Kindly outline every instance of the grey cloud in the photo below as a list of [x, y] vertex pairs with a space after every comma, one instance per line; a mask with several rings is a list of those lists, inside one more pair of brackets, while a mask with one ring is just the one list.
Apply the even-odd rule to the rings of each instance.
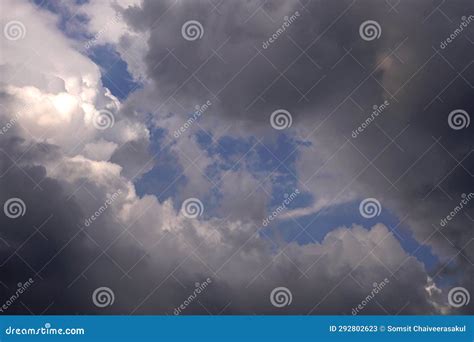
[[[286, 108], [293, 114], [295, 134], [309, 133], [317, 124], [325, 123], [305, 140], [326, 141], [321, 148], [325, 153], [334, 152], [366, 117], [372, 106], [390, 98], [391, 106], [377, 121], [352, 143], [371, 160], [390, 141], [380, 129], [393, 137], [410, 123], [409, 128], [396, 141], [404, 150], [392, 146], [374, 163], [385, 177], [372, 167], [362, 174], [355, 187], [358, 196], [380, 198], [384, 206], [402, 218], [410, 211], [407, 223], [419, 242], [429, 244], [443, 262], [431, 275], [456, 277], [472, 294], [472, 223], [467, 215], [459, 215], [450, 227], [432, 236], [433, 224], [454, 206], [460, 193], [472, 191], [473, 158], [465, 156], [472, 151], [472, 135], [469, 130], [454, 132], [446, 124], [447, 113], [455, 106], [474, 112], [469, 95], [468, 70], [442, 95], [443, 103], [423, 108], [456, 74], [439, 55], [420, 73], [414, 74], [433, 52], [431, 46], [453, 28], [436, 10], [423, 24], [423, 20], [434, 8], [432, 2], [402, 3], [395, 12], [381, 1], [305, 3], [280, 1], [265, 5], [259, 11], [260, 2], [224, 2], [214, 10], [207, 1], [171, 6], [173, 2], [144, 1], [143, 6], [125, 9], [124, 16], [134, 31], [143, 32], [152, 27], [146, 59], [148, 74], [158, 92], [151, 100], [149, 88], [143, 90], [159, 118], [170, 112], [186, 115], [181, 106], [189, 108], [217, 95], [216, 110], [211, 113], [215, 124], [242, 123], [271, 135], [275, 133], [268, 125], [269, 113], [278, 108]], [[46, 164], [64, 158], [60, 147], [45, 143], [26, 147], [22, 141], [27, 137], [7, 139], [0, 137], [0, 148], [14, 158], [1, 155], [2, 172], [9, 170], [0, 180], [1, 203], [15, 195], [24, 199], [28, 206], [28, 215], [16, 222], [1, 215], [2, 239], [7, 243], [0, 250], [2, 260], [11, 259], [1, 268], [8, 276], [7, 288], [2, 288], [2, 296], [8, 296], [15, 283], [31, 276], [32, 269], [39, 270], [37, 286], [23, 300], [36, 313], [48, 308], [47, 313], [66, 313], [169, 314], [190, 295], [196, 283], [210, 277], [213, 281], [206, 292], [186, 310], [186, 314], [224, 313], [229, 314], [306, 314], [347, 314], [366, 297], [375, 283], [389, 277], [390, 285], [363, 310], [363, 314], [423, 314], [440, 313], [447, 294], [431, 299], [425, 290], [428, 274], [421, 263], [404, 252], [395, 238], [384, 226], [340, 228], [329, 233], [321, 244], [291, 245], [278, 255], [278, 242], [260, 237], [253, 222], [238, 223], [237, 217], [246, 213], [255, 220], [261, 216], [263, 207], [247, 208], [240, 197], [232, 202], [232, 186], [222, 189], [226, 197], [221, 203], [223, 210], [233, 214], [229, 220], [211, 219], [197, 222], [182, 219], [168, 202], [160, 203], [152, 196], [132, 199], [126, 181], [148, 157], [146, 141], [128, 142], [113, 154], [111, 162], [124, 168], [121, 176], [105, 170], [102, 181], [95, 179], [94, 164], [86, 160], [66, 161], [55, 178], [46, 173]], [[342, 187], [368, 164], [351, 144], [334, 159]], [[121, 189], [124, 194], [115, 207], [105, 213], [88, 229], [81, 231], [85, 219], [102, 205], [109, 194]], [[359, 23], [369, 18], [378, 19], [383, 28], [382, 39], [370, 43], [362, 41], [358, 35]], [[301, 15], [288, 31], [294, 41], [283, 35], [266, 50], [261, 45], [283, 22], [283, 17], [299, 10]], [[276, 286], [287, 286], [293, 293], [293, 305], [280, 311], [269, 304], [269, 293]], [[116, 296], [116, 304], [103, 310], [94, 307], [90, 300], [93, 290], [100, 286], [112, 287]], [[205, 31], [202, 41], [189, 42], [181, 38], [181, 25], [188, 19], [201, 20]], [[454, 46], [448, 52], [458, 72], [469, 60], [472, 46], [461, 37], [457, 40], [465, 49]], [[462, 0], [459, 7], [442, 7], [452, 19], [469, 12], [472, 4]], [[361, 84], [371, 70], [406, 37], [410, 38], [367, 81]], [[44, 238], [38, 233], [17, 252], [25, 261], [12, 252], [50, 215], [54, 215], [44, 226]], [[121, 114], [133, 120], [134, 114], [129, 102]], [[393, 94], [407, 79], [411, 79], [394, 100], [386, 90]], [[25, 313], [25, 307], [17, 305], [9, 313]], [[386, 177], [397, 182], [397, 189], [389, 189]], [[241, 188], [253, 187], [252, 180], [243, 179]], [[425, 154], [426, 149], [441, 135], [443, 139]], [[315, 157], [309, 155], [303, 164], [310, 168]], [[472, 304], [460, 310], [447, 312], [472, 312]], [[318, 40], [299, 58], [301, 48], [307, 48], [319, 36]], [[367, 248], [373, 247], [374, 253], [365, 259]], [[42, 189], [33, 190], [34, 182], [41, 182]], [[447, 175], [441, 186], [424, 198]], [[171, 94], [181, 107], [167, 100]], [[22, 155], [20, 166], [11, 161]], [[263, 204], [265, 199], [258, 194], [256, 202]], [[283, 76], [278, 73], [294, 62]], [[188, 77], [207, 60], [194, 77]], [[375, 244], [386, 236], [380, 247]]]
[[[147, 61], [149, 77], [156, 83], [160, 95], [155, 107], [158, 117], [165, 111], [187, 114], [174, 101], [189, 109], [198, 100], [217, 95], [218, 109], [214, 114], [237, 125], [242, 122], [253, 129], [254, 124], [269, 128], [263, 134], [274, 134], [268, 123], [270, 113], [277, 108], [286, 108], [292, 113], [295, 132], [303, 125], [309, 128], [302, 135], [309, 140], [333, 140], [324, 147], [330, 157], [347, 138], [353, 143], [335, 157], [334, 165], [343, 174], [338, 182], [346, 184], [383, 150], [382, 154], [360, 176], [354, 186], [359, 196], [375, 195], [384, 205], [406, 221], [418, 242], [432, 246], [443, 263], [454, 260], [458, 265], [456, 274], [465, 287], [472, 289], [472, 229], [472, 208], [457, 217], [450, 227], [439, 232], [439, 219], [459, 202], [460, 194], [472, 191], [473, 164], [471, 128], [455, 131], [448, 126], [447, 117], [452, 110], [459, 108], [473, 114], [472, 95], [472, 25], [444, 50], [439, 44], [456, 29], [464, 16], [469, 17], [474, 9], [471, 2], [461, 0], [457, 6], [449, 4], [439, 7], [430, 1], [404, 2], [392, 9], [381, 1], [308, 3], [305, 9], [300, 2], [273, 3], [258, 10], [259, 3], [239, 6], [229, 3], [221, 4], [216, 11], [208, 4], [195, 2], [177, 6], [145, 1], [142, 7], [125, 10], [125, 17], [136, 30], [148, 30], [151, 24]], [[389, 99], [390, 107], [356, 139], [351, 140], [351, 134], [370, 114], [373, 105], [380, 104]], [[205, 29], [202, 39], [190, 43], [180, 37], [181, 25], [189, 19], [199, 20]], [[368, 19], [378, 20], [382, 29], [381, 38], [370, 42], [363, 41], [358, 34], [359, 24]], [[264, 50], [261, 45], [283, 22], [283, 16], [292, 14], [296, 10], [302, 13], [285, 34]], [[453, 273], [446, 267], [440, 268], [437, 276]], [[166, 13], [157, 19], [156, 13]], [[303, 55], [297, 45], [306, 51]], [[390, 141], [397, 136], [396, 143]]]
[[[313, 313], [347, 313], [372, 291], [372, 283], [389, 277], [393, 287], [413, 288], [403, 300], [418, 304], [404, 309], [406, 313], [417, 313], [435, 310], [426, 301], [426, 293], [422, 291], [426, 275], [420, 263], [411, 258], [397, 275], [398, 280], [392, 279], [389, 272], [374, 258], [365, 258], [364, 246], [375, 247], [375, 242], [388, 233], [387, 228], [375, 227], [370, 231], [361, 228], [339, 229], [330, 234], [321, 245], [289, 246], [287, 254], [273, 255], [270, 242], [255, 236], [257, 227], [251, 224], [243, 225], [217, 219], [207, 222], [180, 221], [181, 228], [167, 225], [166, 211], [149, 210], [154, 201], [133, 204], [130, 225], [117, 222], [115, 216], [105, 213], [90, 227], [84, 228], [84, 218], [104, 200], [98, 197], [103, 190], [96, 189], [91, 181], [82, 182], [84, 188], [72, 192], [76, 187], [47, 177], [42, 166], [28, 167], [28, 159], [22, 158], [22, 172], [7, 172], [1, 179], [1, 200], [3, 204], [12, 194], [22, 198], [27, 205], [27, 215], [15, 221], [1, 215], [2, 239], [9, 244], [1, 249], [2, 267], [7, 277], [2, 291], [5, 297], [15, 288], [15, 284], [31, 277], [35, 280], [35, 285], [20, 299], [25, 306], [15, 305], [8, 313], [21, 313], [27, 308], [35, 313], [97, 313], [171, 314], [194, 290], [193, 284], [211, 278], [213, 283], [197, 300], [213, 314], [225, 309], [225, 314], [263, 313], [274, 314], [307, 312], [317, 305]], [[392, 270], [407, 256], [393, 236], [388, 236], [385, 242], [374, 249], [374, 253]], [[292, 290], [294, 305], [279, 311], [269, 303], [269, 294], [274, 287], [283, 284]], [[116, 295], [116, 303], [103, 311], [93, 306], [91, 299], [92, 291], [99, 286], [110, 286]], [[400, 298], [391, 298], [389, 290], [376, 299], [389, 313], [401, 309]], [[196, 302], [186, 310], [185, 314], [204, 314], [203, 307]], [[375, 302], [365, 308], [365, 313], [382, 313]], [[2, 157], [2, 171], [12, 166], [7, 158]], [[40, 183], [42, 190], [32, 191], [33, 180]], [[345, 280], [334, 291], [330, 290], [343, 276]], [[17, 153], [24, 153], [24, 147], [16, 144]], [[301, 270], [305, 270], [308, 274], [302, 278]], [[353, 268], [351, 278], [346, 273]], [[322, 296], [331, 293], [326, 299]]]

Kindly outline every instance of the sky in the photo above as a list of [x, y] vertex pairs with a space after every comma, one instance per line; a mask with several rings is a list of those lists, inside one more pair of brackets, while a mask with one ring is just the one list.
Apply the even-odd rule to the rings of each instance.
[[[0, 287], [0, 313], [14, 314], [227, 315], [279, 314], [386, 315], [472, 314], [474, 213], [473, 97], [474, 87], [474, 4], [469, 0], [443, 1], [313, 0], [228, 2], [224, 1], [121, 0], [113, 1], [5, 1], [1, 3], [0, 109]], [[18, 289], [31, 279], [32, 285], [20, 293]]]

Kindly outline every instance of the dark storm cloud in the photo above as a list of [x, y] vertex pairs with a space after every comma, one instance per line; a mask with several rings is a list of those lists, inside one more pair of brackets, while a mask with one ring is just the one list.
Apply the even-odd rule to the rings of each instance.
[[[264, 4], [258, 1], [242, 3], [222, 3], [216, 9], [206, 1], [195, 1], [187, 3], [144, 1], [141, 7], [130, 7], [124, 11], [124, 17], [134, 30], [150, 32], [149, 49], [145, 57], [149, 77], [155, 81], [158, 93], [156, 99], [150, 99], [156, 105], [155, 109], [175, 109], [176, 113], [184, 113], [173, 101], [190, 106], [216, 96], [220, 110], [214, 111], [215, 115], [233, 120], [256, 121], [267, 125], [271, 112], [279, 108], [289, 109], [296, 125], [300, 116], [307, 116], [316, 123], [326, 118], [327, 114], [347, 101], [348, 95], [367, 111], [374, 105], [389, 99], [398, 115], [386, 118], [389, 132], [409, 121], [416, 125], [416, 129], [432, 135], [449, 132], [445, 117], [449, 106], [443, 107], [436, 103], [426, 110], [426, 106], [454, 75], [470, 62], [469, 30], [444, 52], [439, 48], [440, 42], [455, 29], [463, 16], [469, 16], [474, 6], [468, 1], [459, 1], [459, 6], [446, 6], [442, 8], [451, 21], [442, 18], [433, 1], [403, 2], [392, 10], [386, 2], [364, 1], [284, 2], [276, 1]], [[360, 119], [354, 109], [342, 118], [328, 119], [330, 128], [348, 136]], [[368, 19], [378, 20], [382, 29], [380, 39], [368, 43], [359, 37], [359, 24]], [[181, 27], [188, 20], [198, 20], [203, 26], [203, 38], [191, 42], [182, 38]], [[469, 109], [468, 90], [463, 82], [469, 82], [470, 70], [457, 80], [465, 92], [447, 92], [454, 101], [444, 101]], [[278, 38], [265, 49], [261, 45], [278, 30], [289, 16], [296, 12], [300, 13]], [[434, 61], [424, 70], [418, 70], [431, 56]], [[451, 64], [446, 63], [441, 55], [435, 55], [435, 47]], [[469, 136], [461, 132], [457, 138]], [[463, 93], [467, 98], [462, 102]]]
[[[186, 107], [209, 98], [219, 100], [217, 114], [237, 121], [243, 119], [267, 123], [270, 115], [274, 110], [282, 107], [289, 110], [296, 118], [307, 109], [320, 109], [341, 101], [345, 90], [354, 88], [365, 73], [360, 67], [339, 68], [329, 74], [328, 69], [345, 53], [344, 46], [350, 47], [358, 37], [358, 25], [368, 13], [356, 13], [348, 19], [337, 19], [340, 13], [354, 6], [349, 2], [328, 2], [321, 7], [311, 3], [306, 9], [300, 2], [274, 2], [263, 5], [259, 2], [235, 3], [222, 3], [215, 12], [204, 2], [195, 2], [173, 6], [173, 2], [168, 3], [145, 1], [141, 10], [135, 8], [127, 9], [124, 14], [129, 23], [138, 30], [150, 27], [149, 50], [146, 55], [148, 74], [156, 83], [159, 94], [158, 112], [164, 102], [172, 106], [171, 97]], [[204, 30], [202, 40], [188, 41], [181, 36], [181, 26], [190, 19], [201, 21]], [[366, 44], [362, 56], [358, 56], [362, 63], [373, 64], [376, 47]], [[285, 16], [292, 19], [284, 34], [278, 33], [279, 38], [266, 49], [261, 46], [285, 24]], [[373, 97], [380, 96], [380, 88], [372, 88], [365, 92], [377, 91]], [[323, 36], [321, 30], [327, 27], [335, 28]], [[317, 82], [323, 80], [322, 86], [317, 86]], [[304, 55], [301, 48], [308, 49]], [[176, 112], [182, 112], [177, 105]]]
[[[2, 214], [0, 218], [2, 245], [0, 252], [2, 275], [2, 298], [9, 298], [16, 290], [16, 284], [25, 282], [31, 277], [35, 283], [21, 299], [33, 313], [38, 314], [54, 301], [59, 307], [66, 308], [75, 301], [74, 295], [66, 290], [67, 280], [71, 270], [77, 265], [79, 260], [84, 258], [77, 249], [65, 249], [58, 258], [53, 258], [64, 244], [75, 235], [82, 216], [81, 209], [73, 200], [68, 200], [61, 185], [55, 180], [47, 177], [44, 167], [32, 164], [33, 160], [25, 156], [36, 150], [35, 159], [51, 146], [25, 146], [25, 142], [18, 138], [1, 139], [0, 161], [1, 168], [0, 189], [0, 200], [2, 204]], [[12, 197], [20, 198], [25, 204], [26, 210], [25, 215], [16, 219], [8, 218], [3, 212], [3, 204]], [[25, 313], [25, 308], [18, 303], [7, 312], [10, 313]], [[85, 236], [81, 235], [76, 239], [83, 240]], [[41, 185], [35, 189], [36, 184]]]
[[[472, 229], [472, 208], [467, 208], [447, 228], [440, 231], [439, 220], [461, 201], [461, 194], [473, 192], [474, 167], [472, 127], [457, 131], [448, 126], [448, 114], [457, 108], [474, 114], [472, 66], [472, 24], [463, 28], [463, 32], [448, 46], [442, 44], [474, 11], [474, 5], [470, 0], [442, 5], [431, 1], [402, 2], [392, 8], [384, 1], [271, 2], [221, 3], [215, 8], [204, 1], [184, 4], [145, 1], [141, 7], [130, 8], [123, 13], [130, 24], [137, 30], [150, 31], [149, 50], [146, 56], [149, 77], [155, 81], [159, 94], [155, 107], [157, 115], [166, 110], [184, 113], [174, 101], [188, 107], [202, 99], [212, 98], [220, 109], [215, 112], [221, 118], [251, 126], [256, 123], [268, 127], [270, 114], [276, 109], [283, 108], [291, 111], [294, 126], [320, 127], [313, 134], [318, 137], [331, 136], [338, 147], [369, 116], [373, 106], [388, 100], [390, 105], [374, 124], [352, 141], [354, 147], [345, 155], [348, 181], [363, 168], [356, 169], [362, 159], [372, 160], [383, 148], [388, 147], [374, 162], [375, 167], [369, 167], [358, 180], [366, 187], [367, 196], [374, 195], [409, 225], [419, 242], [432, 245], [443, 265], [437, 271], [436, 276], [448, 275], [472, 291], [473, 268]], [[380, 39], [366, 43], [359, 35], [359, 24], [368, 19], [378, 21], [382, 30]], [[190, 42], [181, 37], [181, 25], [191, 19], [200, 21], [204, 29], [203, 38]], [[296, 10], [300, 14], [281, 36], [269, 45], [267, 40], [284, 22], [283, 16], [291, 16]], [[456, 267], [442, 267], [454, 262]], [[387, 145], [396, 137], [396, 144]]]
[[[11, 314], [27, 312], [57, 314], [72, 313], [169, 314], [189, 297], [196, 282], [201, 283], [209, 276], [213, 282], [197, 301], [183, 312], [187, 314], [203, 314], [203, 306], [213, 314], [225, 309], [226, 314], [270, 313], [292, 313], [349, 313], [373, 290], [373, 283], [388, 277], [392, 290], [386, 290], [375, 300], [391, 313], [401, 310], [404, 302], [415, 304], [405, 309], [404, 313], [421, 313], [433, 310], [426, 300], [426, 293], [419, 293], [426, 279], [421, 264], [411, 257], [395, 278], [373, 258], [366, 259], [360, 244], [368, 243], [374, 248], [376, 239], [388, 232], [383, 228], [373, 229], [370, 237], [364, 229], [334, 233], [319, 247], [307, 247], [304, 256], [296, 245], [286, 251], [299, 269], [308, 270], [304, 277], [285, 256], [279, 256], [277, 262], [260, 275], [267, 280], [257, 279], [259, 272], [274, 262], [269, 243], [255, 237], [248, 240], [253, 233], [254, 226], [243, 226], [237, 231], [226, 222], [220, 222], [221, 242], [199, 236], [194, 225], [183, 222], [185, 229], [180, 232], [162, 230], [154, 212], [144, 212], [144, 217], [138, 214], [130, 231], [134, 238], [124, 234], [114, 216], [106, 213], [90, 226], [84, 228], [84, 219], [93, 208], [99, 206], [102, 199], [90, 197], [85, 201], [81, 190], [47, 177], [44, 168], [24, 157], [27, 147], [21, 139], [2, 140], [0, 200], [4, 204], [12, 195], [20, 198], [26, 203], [26, 214], [16, 220], [0, 215], [2, 245], [0, 252], [2, 266], [3, 298], [9, 298], [16, 288], [16, 284], [34, 278], [34, 284], [20, 299], [22, 304], [17, 303], [6, 311]], [[391, 267], [402, 261], [406, 255], [391, 236], [373, 252]], [[293, 305], [281, 312], [269, 304], [269, 293], [277, 284], [284, 284], [291, 289], [295, 299]], [[100, 286], [112, 287], [116, 297], [115, 305], [102, 311], [91, 304], [92, 292]], [[357, 268], [336, 289], [330, 279], [341, 277], [359, 263]], [[392, 297], [390, 292], [399, 287], [414, 289], [401, 296]], [[93, 181], [84, 181], [87, 191], [99, 197], [100, 190], [94, 188]], [[363, 309], [365, 313], [381, 313], [375, 301]], [[344, 244], [344, 253], [337, 258], [346, 260], [347, 264], [337, 265], [332, 263], [340, 249]], [[155, 226], [156, 240], [151, 240], [150, 223]], [[244, 254], [235, 256], [236, 248]], [[51, 145], [37, 148], [47, 148], [55, 150]], [[323, 258], [323, 262], [315, 263], [318, 258]], [[40, 184], [37, 190], [32, 190], [36, 184]], [[11, 160], [19, 160], [17, 166]], [[391, 258], [399, 262], [391, 264]], [[245, 248], [237, 248], [245, 243]]]
[[[125, 9], [124, 16], [134, 30], [146, 32], [151, 28], [146, 58], [148, 74], [159, 92], [151, 100], [159, 117], [165, 109], [184, 114], [181, 106], [173, 107], [174, 99], [187, 109], [210, 98], [218, 109], [211, 113], [227, 121], [242, 122], [250, 127], [258, 124], [274, 133], [268, 122], [272, 110], [284, 108], [292, 113], [294, 126], [313, 127], [327, 118], [322, 129], [314, 133], [342, 143], [367, 116], [371, 107], [387, 99], [391, 103], [387, 112], [376, 122], [392, 137], [411, 124], [397, 140], [403, 151], [392, 146], [374, 164], [396, 184], [397, 191], [372, 167], [357, 180], [367, 189], [363, 197], [378, 196], [385, 207], [403, 217], [409, 212], [408, 224], [417, 239], [431, 245], [442, 258], [442, 264], [435, 270], [437, 278], [447, 276], [472, 293], [472, 222], [462, 213], [446, 228], [430, 237], [439, 219], [449, 213], [462, 193], [473, 192], [474, 158], [465, 156], [472, 151], [472, 130], [452, 131], [447, 124], [447, 114], [457, 106], [473, 114], [472, 89], [465, 81], [473, 79], [469, 69], [432, 106], [424, 107], [458, 74], [437, 54], [424, 70], [417, 71], [435, 51], [431, 48], [454, 29], [457, 19], [472, 12], [472, 4], [461, 0], [458, 5], [441, 7], [454, 23], [449, 22], [437, 11], [423, 21], [436, 7], [431, 1], [403, 2], [394, 11], [383, 1], [374, 1], [273, 2], [263, 5], [258, 1], [221, 3], [215, 10], [208, 1], [184, 3], [145, 1], [142, 6]], [[27, 205], [27, 215], [14, 221], [0, 214], [1, 236], [6, 243], [0, 249], [7, 288], [2, 289], [2, 297], [8, 297], [17, 282], [35, 278], [35, 285], [23, 300], [36, 314], [51, 305], [47, 313], [171, 314], [194, 290], [194, 283], [212, 278], [211, 286], [183, 313], [244, 314], [260, 313], [323, 314], [349, 314], [371, 291], [374, 284], [389, 278], [389, 284], [361, 313], [366, 314], [424, 314], [440, 312], [434, 303], [446, 303], [445, 298], [429, 297], [425, 289], [427, 275], [423, 265], [404, 251], [392, 235], [376, 248], [389, 231], [384, 227], [338, 229], [329, 233], [321, 244], [291, 245], [284, 253], [275, 255], [275, 243], [259, 237], [254, 225], [212, 219], [205, 222], [193, 222], [174, 217], [172, 209], [150, 197], [134, 201], [124, 198], [130, 194], [124, 181], [118, 176], [105, 185], [96, 180], [88, 161], [66, 161], [63, 171], [66, 175], [80, 174], [82, 178], [56, 180], [46, 175], [46, 162], [61, 162], [61, 147], [45, 143], [29, 146], [22, 139], [0, 137], [1, 155], [0, 204], [14, 196], [22, 198]], [[133, 177], [147, 158], [146, 142], [138, 141], [120, 146], [110, 160], [123, 168], [122, 176]], [[353, 144], [371, 159], [390, 141], [372, 124]], [[455, 70], [461, 71], [472, 58], [472, 45], [461, 37], [446, 52]], [[120, 217], [112, 208], [82, 232], [84, 220], [97, 210], [110, 194], [123, 189]], [[91, 304], [91, 294], [99, 285], [112, 287], [117, 298], [113, 306], [100, 310]], [[293, 304], [282, 311], [271, 306], [268, 298], [272, 289], [284, 285], [293, 292]], [[372, 42], [361, 41], [358, 31], [360, 23], [368, 19], [378, 20], [382, 27], [382, 37]], [[183, 39], [180, 26], [189, 19], [199, 20], [204, 28], [203, 38], [194, 42]], [[348, 180], [357, 172], [362, 158], [353, 147], [339, 165], [345, 165]], [[288, 30], [266, 49], [261, 46], [296, 10], [300, 14]], [[24, 307], [16, 305], [9, 313], [26, 312]], [[13, 254], [32, 233], [31, 241]], [[51, 216], [41, 229], [43, 236], [35, 230]], [[460, 310], [472, 311], [472, 304]], [[439, 145], [432, 137], [442, 137]], [[244, 204], [236, 209], [245, 213]], [[443, 184], [431, 191], [441, 179]], [[401, 42], [396, 56], [392, 53]], [[367, 77], [379, 63], [372, 77]], [[363, 113], [352, 101], [363, 107]], [[21, 156], [20, 165], [13, 163]], [[374, 247], [373, 255], [365, 256]]]
[[[57, 151], [59, 147], [47, 144], [27, 145], [24, 139], [11, 136], [0, 139], [0, 200], [2, 206], [2, 215], [0, 215], [0, 263], [2, 271], [0, 294], [2, 299], [2, 306], [16, 292], [18, 283], [25, 283], [30, 277], [35, 282], [10, 306], [5, 310], [5, 314], [38, 314], [42, 313], [57, 314], [90, 313], [97, 309], [93, 304], [91, 298], [93, 292], [97, 287], [107, 285], [113, 287], [113, 282], [120, 280], [110, 267], [117, 267], [111, 261], [111, 254], [124, 265], [131, 266], [131, 260], [136, 260], [137, 255], [141, 256], [138, 247], [128, 245], [106, 249], [110, 242], [115, 240], [122, 230], [117, 230], [117, 223], [112, 213], [106, 212], [90, 225], [85, 225], [85, 220], [104, 203], [105, 190], [97, 188], [93, 180], [83, 179], [81, 189], [46, 176], [46, 169], [40, 164], [50, 159], [60, 161], [51, 151]], [[16, 218], [10, 218], [5, 215], [3, 205], [11, 198], [19, 198], [24, 202], [26, 210], [23, 216]], [[149, 274], [149, 269], [142, 269], [140, 273]], [[86, 285], [80, 282], [83, 278], [88, 280]], [[97, 262], [97, 268], [88, 269]], [[127, 286], [120, 292], [127, 293]]]

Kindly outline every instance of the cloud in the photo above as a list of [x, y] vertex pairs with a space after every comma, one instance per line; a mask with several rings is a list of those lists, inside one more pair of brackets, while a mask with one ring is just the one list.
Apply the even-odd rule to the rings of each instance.
[[[100, 70], [73, 40], [58, 30], [59, 17], [27, 3], [7, 4], [16, 10], [2, 15], [2, 24], [19, 19], [26, 27], [25, 38], [14, 42], [1, 36], [5, 52], [0, 58], [2, 107], [0, 113], [2, 124], [18, 118], [0, 139], [0, 201], [19, 196], [27, 205], [27, 215], [15, 221], [1, 214], [0, 263], [6, 277], [1, 291], [6, 297], [16, 283], [33, 276], [37, 285], [23, 298], [25, 306], [12, 307], [10, 312], [61, 313], [169, 314], [193, 292], [196, 283], [212, 278], [211, 286], [184, 313], [269, 314], [348, 314], [372, 292], [374, 284], [389, 279], [389, 284], [363, 309], [363, 314], [421, 314], [470, 312], [472, 305], [456, 311], [447, 306], [446, 290], [437, 283], [442, 276], [471, 290], [472, 265], [470, 215], [460, 215], [444, 230], [435, 225], [455, 205], [460, 194], [472, 192], [472, 139], [468, 133], [451, 131], [446, 121], [452, 105], [473, 112], [468, 79], [461, 71], [470, 61], [460, 48], [446, 56], [433, 50], [432, 45], [450, 25], [436, 13], [422, 22], [432, 2], [400, 5], [396, 14], [371, 1], [309, 4], [305, 7], [299, 2], [248, 3], [223, 3], [214, 8], [208, 3], [146, 2], [117, 2], [111, 6], [93, 1], [78, 8], [90, 19], [84, 24], [88, 34], [98, 35], [95, 44], [112, 43], [136, 79], [143, 79], [143, 86], [122, 103], [102, 84]], [[377, 197], [384, 207], [402, 220], [420, 244], [429, 245], [442, 262], [434, 272], [404, 250], [388, 225], [334, 227], [321, 241], [302, 245], [275, 240], [260, 230], [260, 224], [279, 177], [268, 177], [272, 170], [255, 170], [253, 163], [260, 153], [237, 153], [238, 169], [227, 168], [226, 156], [204, 149], [195, 131], [206, 130], [215, 149], [227, 135], [248, 143], [254, 134], [271, 146], [280, 144], [269, 122], [272, 111], [282, 108], [292, 113], [293, 127], [286, 133], [301, 144], [281, 159], [293, 154], [297, 187], [313, 197], [313, 205], [289, 212], [285, 218], [308, 216], [328, 207], [366, 197]], [[151, 129], [161, 128], [171, 135], [174, 127], [183, 124], [196, 106], [210, 100], [214, 103], [197, 124], [179, 138], [163, 140], [186, 177], [177, 196], [159, 201], [155, 195], [137, 195], [134, 182], [153, 168]], [[380, 20], [383, 38], [371, 45], [358, 36], [358, 25], [369, 17]], [[387, 99], [391, 104], [357, 140], [350, 137], [352, 130], [365, 121], [373, 106]], [[179, 206], [189, 196], [205, 200], [204, 216], [194, 221], [180, 214]], [[100, 286], [112, 287], [116, 298], [114, 305], [103, 310], [94, 306], [90, 295]], [[272, 307], [268, 295], [279, 285], [289, 288], [294, 302], [283, 310]], [[205, 30], [202, 39], [190, 42], [181, 36], [181, 26], [189, 19], [199, 20]], [[261, 46], [296, 10], [300, 14], [282, 36], [266, 49]], [[108, 114], [108, 128], [98, 129], [97, 115]], [[103, 13], [122, 16], [120, 21], [104, 22]], [[433, 105], [429, 101], [439, 90], [444, 103]], [[458, 9], [447, 7], [450, 16], [459, 16]], [[145, 120], [150, 112], [153, 116], [152, 126]], [[93, 224], [85, 225], [86, 220], [94, 215]], [[422, 26], [420, 35], [411, 33]]]

